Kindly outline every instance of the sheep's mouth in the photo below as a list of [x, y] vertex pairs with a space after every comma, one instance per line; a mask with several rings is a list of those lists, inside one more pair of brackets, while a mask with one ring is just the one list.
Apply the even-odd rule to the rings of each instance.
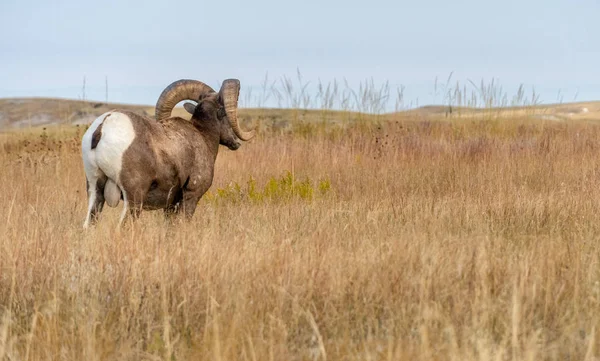
[[226, 147], [233, 151], [238, 149], [241, 145], [241, 143], [239, 142], [228, 142], [224, 144]]

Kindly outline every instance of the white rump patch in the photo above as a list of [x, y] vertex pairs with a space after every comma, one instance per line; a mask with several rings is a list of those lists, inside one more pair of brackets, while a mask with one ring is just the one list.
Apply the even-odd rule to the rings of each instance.
[[[82, 153], [85, 173], [88, 180], [89, 201], [88, 216], [84, 226], [88, 226], [92, 206], [96, 198], [96, 185], [97, 181], [102, 175], [106, 175], [108, 179], [106, 183], [104, 192], [105, 200], [109, 206], [114, 207], [117, 205], [121, 197], [122, 186], [120, 179], [123, 155], [132, 143], [135, 138], [135, 134], [132, 122], [128, 116], [122, 113], [114, 111], [105, 113], [94, 120], [82, 138]], [[95, 149], [91, 149], [93, 133], [97, 130], [101, 123], [102, 125], [100, 139]]]
[[95, 150], [91, 149], [92, 140], [93, 134], [109, 113], [104, 113], [94, 120], [88, 129], [85, 133], [82, 138], [81, 144], [84, 167], [85, 172], [89, 182], [95, 185], [97, 178], [101, 176], [95, 158]]
[[[95, 152], [95, 156], [96, 164], [107, 177], [115, 182], [121, 188], [120, 176], [122, 165], [122, 160], [124, 152], [129, 148], [135, 138], [135, 134], [132, 122], [127, 115], [117, 112], [113, 112], [104, 119], [102, 127], [102, 134], [97, 146], [92, 152]], [[91, 140], [88, 148], [91, 148]]]

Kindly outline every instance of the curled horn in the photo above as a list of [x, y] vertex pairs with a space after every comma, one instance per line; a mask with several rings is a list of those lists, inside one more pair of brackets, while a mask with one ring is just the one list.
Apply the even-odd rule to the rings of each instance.
[[245, 141], [252, 139], [256, 133], [255, 129], [248, 131], [244, 131], [240, 128], [237, 116], [238, 101], [240, 88], [240, 82], [236, 79], [227, 79], [223, 81], [220, 91], [220, 95], [223, 101], [224, 108], [232, 128], [237, 137]]
[[156, 103], [155, 112], [155, 119], [160, 120], [170, 117], [173, 108], [182, 100], [187, 100], [198, 101], [201, 95], [210, 92], [215, 92], [211, 87], [204, 83], [196, 80], [182, 79], [172, 83], [164, 89]]

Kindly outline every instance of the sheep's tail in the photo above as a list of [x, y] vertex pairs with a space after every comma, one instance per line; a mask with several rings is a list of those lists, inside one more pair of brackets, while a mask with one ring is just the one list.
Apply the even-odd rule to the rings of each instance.
[[122, 196], [121, 191], [119, 187], [116, 182], [109, 178], [105, 183], [104, 192], [104, 197], [106, 202], [109, 206], [113, 208], [117, 206]]

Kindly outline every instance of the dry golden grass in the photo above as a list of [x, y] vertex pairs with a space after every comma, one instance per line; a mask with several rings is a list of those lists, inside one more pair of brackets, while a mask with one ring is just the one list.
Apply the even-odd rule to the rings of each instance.
[[[13, 133], [0, 136], [0, 331], [0, 360], [550, 360], [593, 360], [599, 353], [600, 299], [600, 222], [600, 128], [597, 124], [515, 120], [497, 121], [429, 121], [405, 119], [368, 127], [363, 124], [335, 129], [314, 125], [289, 133], [267, 131], [235, 152], [221, 149], [211, 194], [202, 200], [192, 223], [167, 223], [160, 212], [145, 212], [139, 222], [116, 230], [119, 209], [107, 209], [97, 227], [86, 233], [82, 230], [86, 201], [78, 134]], [[253, 196], [247, 185], [252, 177], [259, 192], [285, 175], [290, 170], [297, 181], [308, 180], [298, 192], [280, 189], [280, 197]], [[302, 189], [314, 190], [311, 197], [301, 197]]]

